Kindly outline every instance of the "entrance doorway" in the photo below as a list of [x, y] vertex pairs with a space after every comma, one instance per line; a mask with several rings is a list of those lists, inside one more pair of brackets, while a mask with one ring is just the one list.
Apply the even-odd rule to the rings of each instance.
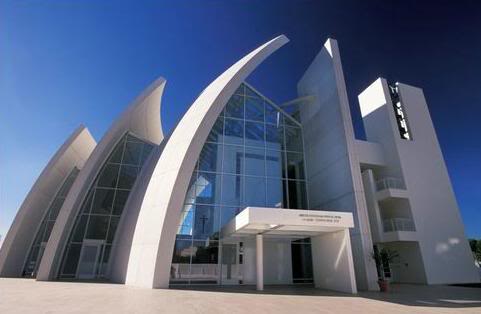
[[78, 268], [77, 273], [77, 278], [82, 279], [94, 279], [96, 276], [97, 266], [97, 262], [99, 258], [104, 240], [95, 240], [85, 239], [83, 243], [80, 255]]

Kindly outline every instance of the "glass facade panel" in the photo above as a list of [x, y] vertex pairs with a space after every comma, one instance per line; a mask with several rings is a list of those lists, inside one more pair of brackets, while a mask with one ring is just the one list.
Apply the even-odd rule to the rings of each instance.
[[[271, 103], [252, 89], [242, 84], [234, 94], [215, 123], [201, 152], [186, 194], [178, 229], [171, 270], [171, 284], [182, 284], [217, 283], [220, 277], [231, 283], [242, 283], [241, 269], [236, 268], [243, 263], [242, 244], [224, 243], [232, 250], [222, 255], [222, 248], [224, 244], [221, 234], [221, 229], [246, 207], [250, 206], [284, 208], [307, 208], [305, 193], [302, 129], [294, 122], [284, 125], [284, 113]], [[221, 267], [219, 259], [220, 255], [232, 257], [232, 261]]]
[[256, 97], [246, 97], [245, 104], [245, 108], [246, 120], [250, 120], [264, 122], [264, 102], [262, 98]]
[[[111, 245], [114, 241], [119, 221], [122, 214], [130, 192], [143, 165], [152, 151], [153, 145], [143, 141], [130, 134], [126, 134], [116, 145], [100, 170], [89, 190], [79, 211], [69, 237], [67, 248], [64, 253], [62, 264], [59, 274], [59, 278], [76, 278], [82, 262], [79, 263], [80, 253], [86, 242], [97, 240], [99, 254], [95, 266], [90, 268], [95, 270], [94, 279], [108, 276], [108, 267]], [[90, 248], [97, 249], [90, 244]]]
[[248, 146], [253, 146], [264, 147], [265, 145], [265, 139], [264, 141], [265, 133], [265, 125], [261, 123], [249, 122], [245, 122], [245, 145]]
[[57, 217], [66, 197], [79, 173], [79, 169], [73, 168], [64, 181], [51, 202], [39, 227], [36, 233], [34, 241], [31, 246], [30, 251], [21, 276], [28, 277], [35, 277], [40, 263], [43, 256], [43, 252], [47, 243]]
[[228, 144], [244, 145], [244, 120], [228, 119], [226, 117], [225, 122], [225, 131], [224, 142]]

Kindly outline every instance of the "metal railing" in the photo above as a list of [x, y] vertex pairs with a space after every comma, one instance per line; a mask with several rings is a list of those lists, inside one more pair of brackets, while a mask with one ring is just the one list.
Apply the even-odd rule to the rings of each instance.
[[404, 183], [401, 179], [393, 177], [387, 177], [382, 179], [381, 179], [376, 182], [376, 187], [377, 191], [383, 190], [386, 189], [401, 189], [405, 190], [406, 189]]
[[390, 218], [392, 219], [387, 219], [383, 220], [383, 228], [384, 232], [401, 231], [416, 231], [415, 228], [413, 220], [409, 218]]

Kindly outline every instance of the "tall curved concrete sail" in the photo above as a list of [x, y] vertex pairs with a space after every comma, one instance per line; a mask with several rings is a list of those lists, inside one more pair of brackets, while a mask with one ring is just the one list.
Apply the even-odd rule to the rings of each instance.
[[257, 48], [232, 66], [222, 74], [205, 89], [191, 106], [177, 126], [168, 140], [153, 171], [151, 179], [146, 191], [138, 218], [130, 253], [126, 278], [126, 284], [138, 286], [160, 288], [168, 287], [171, 261], [177, 227], [184, 198], [188, 188], [189, 180], [203, 145], [212, 127], [228, 100], [246, 77], [269, 55], [288, 42], [287, 36], [281, 35]]
[[[85, 226], [89, 224], [88, 228], [97, 226], [100, 230], [92, 237], [92, 241], [98, 240], [98, 233], [105, 232], [104, 228], [110, 228], [118, 223], [131, 188], [134, 183], [140, 168], [140, 155], [132, 154], [132, 150], [127, 147], [131, 143], [133, 147], [138, 143], [142, 152], [144, 146], [150, 146], [149, 151], [152, 147], [160, 144], [163, 138], [160, 115], [160, 102], [166, 82], [162, 77], [155, 81], [135, 99], [113, 124], [97, 146], [81, 171], [68, 196], [57, 219], [37, 274], [37, 280], [49, 280], [57, 277], [61, 270], [61, 263], [67, 253], [74, 268], [82, 257], [80, 253], [85, 253], [87, 258], [92, 258], [87, 253], [92, 252], [92, 247], [87, 247], [85, 243], [91, 243], [86, 230], [82, 231], [82, 236], [79, 245], [66, 246], [72, 242], [72, 234], [82, 222]], [[97, 202], [104, 207], [107, 197], [115, 197], [120, 198], [120, 184], [128, 184], [128, 189], [122, 196], [121, 207], [117, 212], [116, 222], [112, 221], [116, 204], [111, 202], [106, 208], [102, 208], [102, 214], [109, 210], [108, 216], [111, 220], [93, 220], [99, 216], [88, 216], [83, 221], [86, 204], [96, 203], [97, 194], [99, 183], [109, 171], [119, 173], [115, 178], [110, 190], [103, 189], [104, 197]], [[130, 159], [134, 158], [136, 164], [132, 165], [121, 164], [126, 156]], [[125, 168], [125, 181], [121, 183], [121, 175]], [[73, 279], [78, 277], [75, 269], [72, 274]], [[115, 235], [115, 230], [113, 234], [108, 234], [110, 241]], [[89, 205], [88, 213], [95, 206]], [[107, 254], [106, 249], [102, 248], [102, 254]], [[111, 184], [112, 180], [106, 184]], [[98, 272], [98, 268], [93, 271]]]
[[[59, 149], [51, 159], [38, 178], [22, 204], [8, 232], [0, 252], [0, 276], [11, 277], [17, 277], [21, 276], [28, 255], [32, 247], [32, 244], [43, 222], [54, 204], [56, 196], [62, 188], [62, 186], [74, 169], [81, 169], [97, 144], [86, 127], [80, 126], [75, 130]], [[47, 235], [44, 240], [48, 239]]]

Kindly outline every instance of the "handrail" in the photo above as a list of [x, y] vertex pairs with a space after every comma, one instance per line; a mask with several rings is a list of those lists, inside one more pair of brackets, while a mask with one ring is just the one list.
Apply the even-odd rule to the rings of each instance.
[[386, 177], [382, 179], [381, 179], [376, 182], [376, 187], [377, 191], [380, 191], [386, 189], [401, 189], [405, 190], [406, 188], [402, 180], [398, 178], [392, 177]]
[[415, 228], [414, 222], [412, 219], [408, 218], [391, 218], [389, 219], [384, 219], [383, 222], [383, 228], [384, 232], [403, 231], [416, 231]]

